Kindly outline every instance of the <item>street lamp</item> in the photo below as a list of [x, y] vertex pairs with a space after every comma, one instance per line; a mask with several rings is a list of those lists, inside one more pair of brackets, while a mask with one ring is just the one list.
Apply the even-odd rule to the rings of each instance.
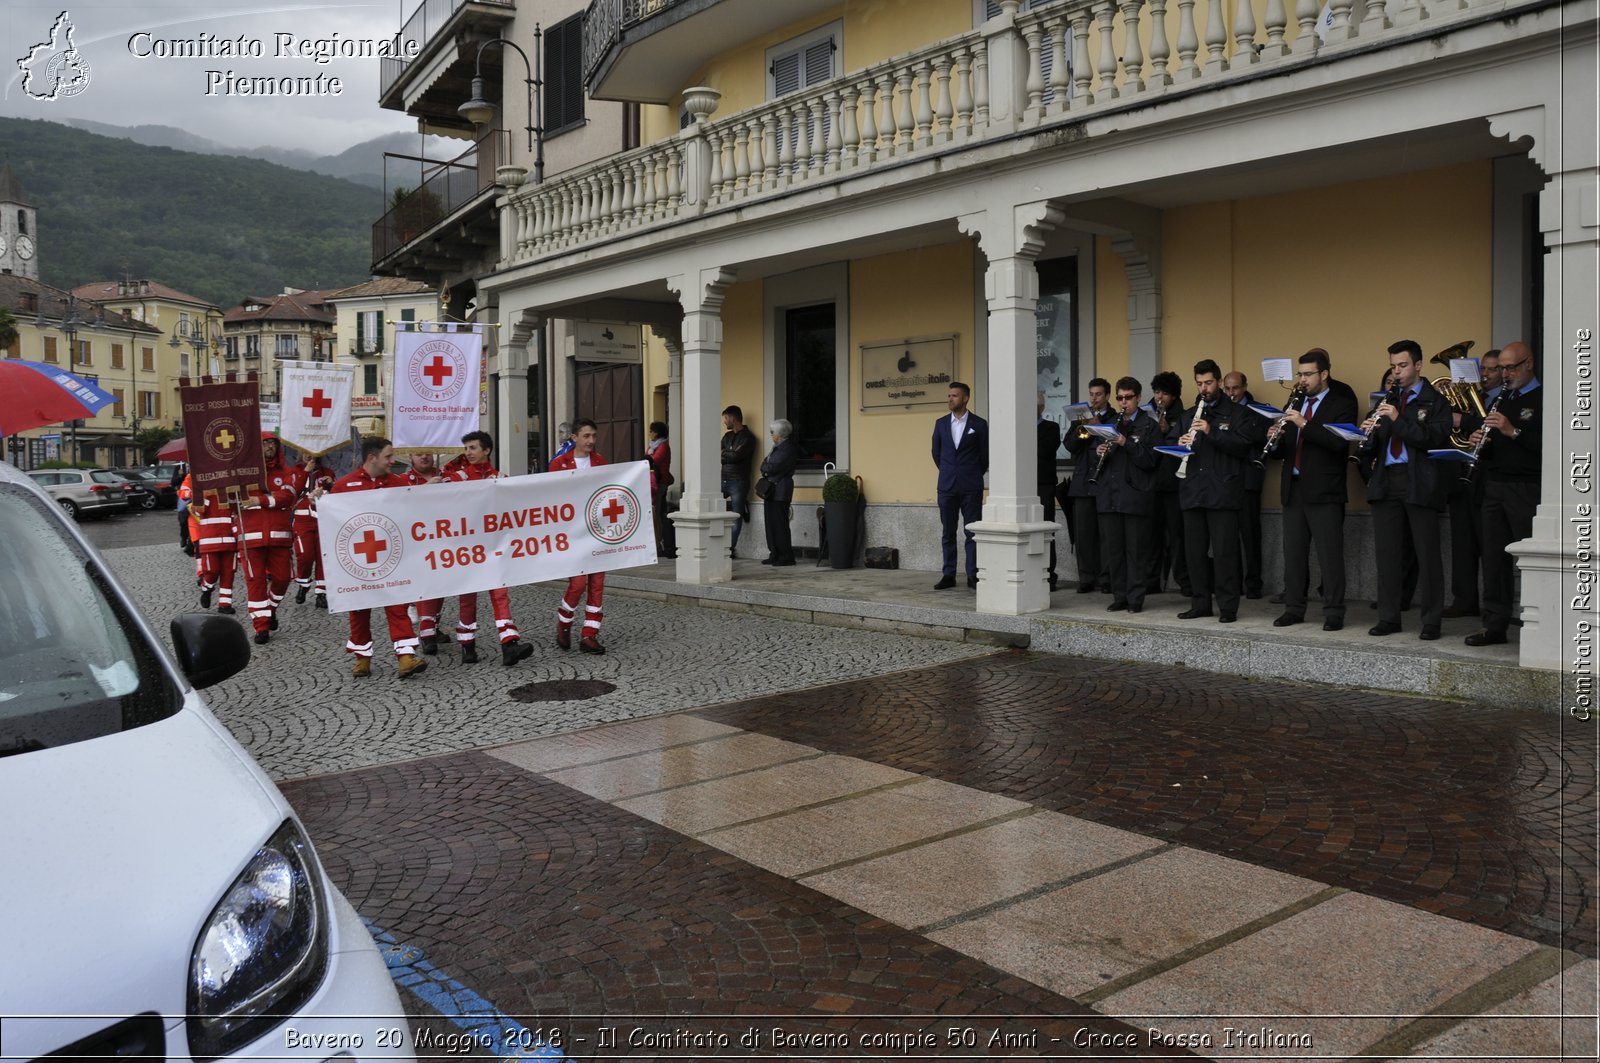
[[[75, 372], [76, 339], [79, 331], [93, 331], [93, 326], [80, 313], [76, 296], [69, 292], [61, 301], [63, 310], [54, 327], [66, 337], [68, 351], [67, 368], [69, 373]], [[78, 463], [78, 451], [76, 443], [76, 430], [79, 420], [66, 421], [72, 466], [76, 467]], [[45, 314], [42, 299], [40, 309], [33, 323], [34, 327], [42, 331], [52, 327]]]
[[479, 47], [475, 61], [475, 72], [472, 81], [472, 98], [458, 108], [458, 113], [476, 126], [490, 125], [494, 117], [495, 105], [486, 99], [485, 82], [481, 72], [481, 62], [484, 51], [494, 45], [509, 47], [522, 57], [527, 73], [525, 81], [527, 86], [529, 124], [525, 127], [528, 134], [529, 151], [535, 153], [534, 176], [536, 185], [542, 182], [544, 164], [543, 151], [543, 129], [537, 106], [542, 107], [542, 67], [540, 63], [542, 32], [537, 22], [534, 27], [535, 61], [530, 62], [527, 54], [512, 41], [502, 38], [487, 39]]

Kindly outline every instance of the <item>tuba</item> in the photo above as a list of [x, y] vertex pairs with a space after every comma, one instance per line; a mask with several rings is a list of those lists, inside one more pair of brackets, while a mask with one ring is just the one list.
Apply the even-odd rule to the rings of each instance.
[[[1474, 417], [1479, 424], [1487, 414], [1477, 385], [1454, 382], [1448, 374], [1429, 380], [1433, 387], [1446, 397], [1455, 413], [1462, 415], [1464, 422]], [[1434, 355], [1429, 362], [1447, 366], [1452, 359], [1466, 357], [1469, 350], [1475, 345], [1474, 341], [1468, 340], [1453, 345]], [[1453, 429], [1449, 438], [1450, 445], [1458, 450], [1469, 451], [1473, 449], [1469, 441], [1470, 433], [1461, 429]]]

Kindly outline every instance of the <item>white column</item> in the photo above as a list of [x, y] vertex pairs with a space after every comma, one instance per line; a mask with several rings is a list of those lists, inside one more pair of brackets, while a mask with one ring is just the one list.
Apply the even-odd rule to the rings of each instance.
[[719, 311], [735, 275], [734, 269], [715, 267], [669, 278], [668, 285], [679, 294], [684, 312], [682, 327], [682, 417], [673, 434], [683, 449], [681, 458], [683, 491], [678, 512], [673, 515], [677, 546], [676, 581], [697, 584], [723, 583], [732, 579], [731, 526], [738, 516], [728, 511], [721, 495], [719, 462], [722, 324]]
[[496, 383], [496, 405], [497, 409], [494, 460], [497, 468], [507, 475], [521, 475], [530, 472], [527, 452], [528, 430], [528, 364], [526, 346], [513, 344], [512, 330], [503, 321], [499, 326], [486, 330], [486, 339], [493, 337], [498, 345], [490, 364], [498, 365]]
[[1130, 233], [1112, 238], [1112, 247], [1122, 259], [1129, 286], [1127, 317], [1129, 328], [1129, 375], [1146, 382], [1161, 369], [1162, 337], [1162, 306], [1160, 252], [1161, 246], [1160, 219], [1159, 214], [1152, 219], [1153, 229], [1138, 234]]
[[1042, 611], [1050, 605], [1046, 572], [1049, 544], [1058, 526], [1044, 521], [1037, 491], [1036, 400], [1037, 383], [1035, 310], [1038, 299], [1037, 255], [1042, 251], [1044, 234], [1063, 220], [1064, 213], [1044, 202], [993, 208], [957, 219], [962, 232], [977, 235], [988, 262], [985, 277], [988, 318], [990, 462], [989, 492], [980, 521], [971, 527], [977, 543], [979, 574], [977, 609], [981, 612], [1016, 614]]
[[[1600, 472], [1594, 463], [1600, 452], [1600, 406], [1597, 402], [1597, 287], [1600, 283], [1600, 204], [1597, 200], [1596, 72], [1592, 41], [1575, 47], [1561, 68], [1559, 106], [1535, 107], [1490, 118], [1491, 131], [1514, 141], [1527, 136], [1533, 140], [1532, 158], [1550, 177], [1539, 199], [1539, 225], [1548, 252], [1544, 267], [1543, 344], [1536, 357], [1543, 391], [1543, 451], [1541, 457], [1541, 499], [1530, 538], [1510, 546], [1521, 574], [1520, 664], [1555, 670], [1562, 674], [1562, 710], [1585, 721], [1595, 715], [1595, 675], [1600, 669], [1600, 562], [1596, 550], [1600, 521]], [[1575, 168], [1561, 169], [1567, 159]]]

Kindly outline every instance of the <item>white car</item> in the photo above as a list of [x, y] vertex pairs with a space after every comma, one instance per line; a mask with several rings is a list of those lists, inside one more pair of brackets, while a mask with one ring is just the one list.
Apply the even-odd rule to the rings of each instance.
[[0, 979], [0, 1031], [6, 1057], [155, 1055], [169, 1059], [414, 1058], [403, 1008], [375, 943], [350, 905], [328, 881], [299, 821], [278, 790], [207, 709], [197, 689], [220, 681], [249, 663], [249, 643], [237, 620], [213, 614], [183, 614], [171, 622], [176, 659], [166, 653], [103, 561], [44, 492], [9, 464], [0, 463], [0, 853], [0, 908], [6, 923]]

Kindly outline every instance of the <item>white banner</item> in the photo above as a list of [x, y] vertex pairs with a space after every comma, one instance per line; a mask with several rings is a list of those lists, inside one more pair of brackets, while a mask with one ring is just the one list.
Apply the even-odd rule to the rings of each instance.
[[483, 339], [478, 331], [461, 325], [461, 331], [398, 331], [396, 337], [393, 380], [393, 416], [390, 423], [390, 435], [396, 450], [441, 450], [459, 446], [462, 436], [479, 428], [479, 389]]
[[289, 361], [282, 364], [282, 408], [279, 434], [283, 441], [308, 455], [320, 455], [349, 444], [351, 403], [355, 374], [355, 366], [311, 362]]
[[258, 404], [261, 431], [269, 433], [278, 431], [280, 420], [280, 403], [262, 402]]
[[411, 602], [656, 563], [648, 462], [638, 461], [592, 469], [326, 495], [317, 504], [329, 609], [339, 611]]

